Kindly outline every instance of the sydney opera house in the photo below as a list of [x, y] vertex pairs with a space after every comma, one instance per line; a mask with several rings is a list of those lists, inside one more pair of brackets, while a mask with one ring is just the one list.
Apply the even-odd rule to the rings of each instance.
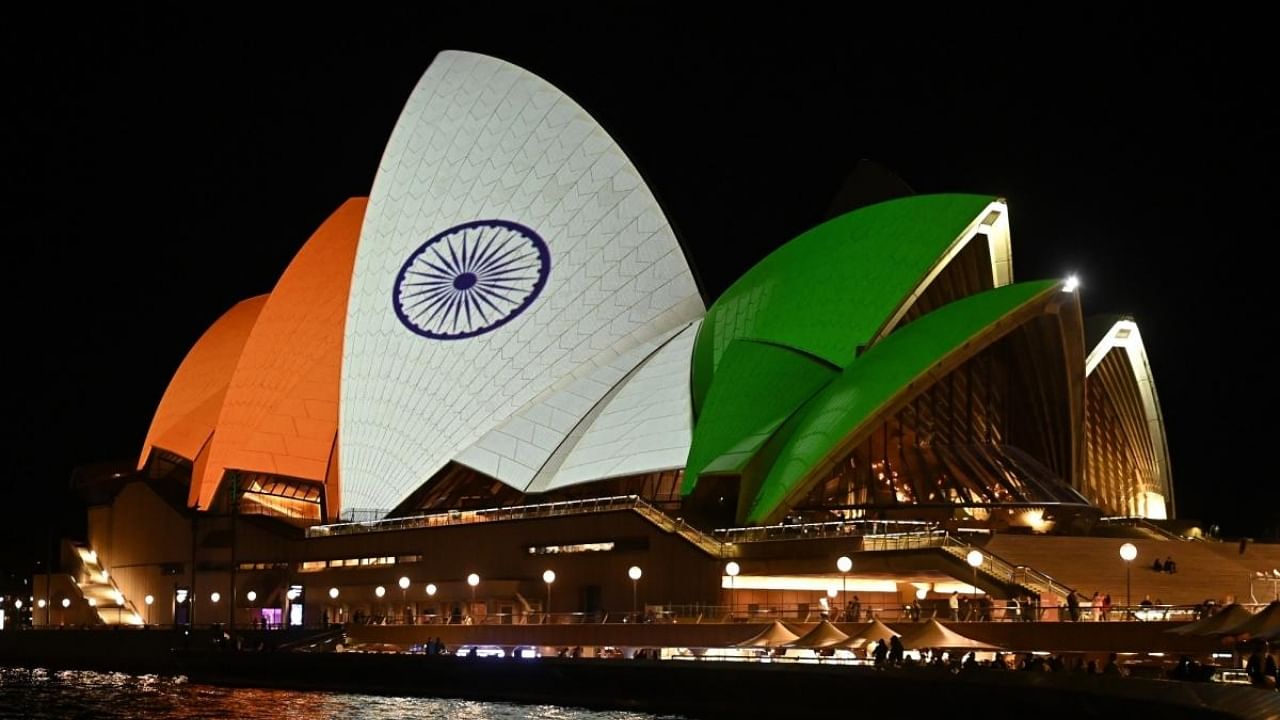
[[[503, 618], [505, 623], [552, 613], [585, 617], [641, 607], [656, 614], [697, 607], [742, 614], [846, 603], [836, 590], [888, 608], [912, 597], [945, 598], [954, 589], [1000, 597], [1034, 594], [1055, 605], [1074, 587], [991, 543], [1089, 536], [1120, 523], [1153, 534], [1175, 513], [1169, 459], [1154, 379], [1137, 324], [1124, 316], [1085, 318], [1075, 282], [1013, 278], [1010, 208], [999, 196], [912, 195], [849, 210], [782, 244], [714, 299], [703, 294], [688, 255], [641, 175], [608, 133], [568, 96], [522, 68], [479, 54], [445, 51], [425, 71], [392, 131], [369, 195], [344, 202], [307, 240], [269, 293], [239, 301], [206, 330], [177, 369], [158, 405], [134, 471], [81, 477], [77, 485], [90, 504], [88, 541], [63, 544], [63, 573], [36, 585], [53, 610], [35, 622], [253, 622], [296, 624], [386, 616], [413, 621]], [[976, 569], [964, 560], [975, 547], [983, 552]]]

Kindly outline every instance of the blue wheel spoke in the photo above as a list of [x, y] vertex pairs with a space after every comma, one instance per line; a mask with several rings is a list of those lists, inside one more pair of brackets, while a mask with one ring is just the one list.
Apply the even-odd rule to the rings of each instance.
[[488, 317], [481, 306], [477, 298], [477, 293], [469, 293], [468, 296], [469, 301], [474, 305], [476, 311], [480, 316], [486, 325], [490, 322]]
[[501, 316], [504, 312], [495, 305], [483, 294], [479, 290], [473, 294], [477, 301], [481, 301], [490, 307], [497, 315]]
[[[443, 310], [449, 306], [449, 298], [453, 295], [444, 295], [437, 301], [432, 303], [435, 305], [435, 310], [431, 311], [431, 315], [426, 316], [426, 320], [422, 320], [422, 324], [429, 325], [435, 318], [435, 316], [440, 314], [440, 310]], [[422, 310], [422, 313], [426, 313], [426, 310]], [[418, 316], [421, 318], [422, 314]]]
[[433, 255], [441, 265], [447, 268], [446, 273], [450, 275], [455, 275], [459, 273], [455, 266], [451, 264], [448, 258], [440, 250], [439, 246], [432, 246], [431, 251]]
[[492, 264], [484, 270], [484, 274], [490, 274], [507, 267], [515, 263], [520, 262], [527, 258], [532, 257], [535, 253], [529, 253], [502, 262], [497, 264]]
[[[439, 277], [446, 278], [451, 278], [455, 275], [444, 268], [429, 262], [425, 257], [420, 259], [421, 262], [436, 271]], [[425, 275], [432, 276], [426, 273], [420, 273]]]
[[506, 248], [510, 241], [510, 236], [504, 236], [500, 241], [495, 237], [486, 248], [478, 257], [478, 259], [471, 269], [472, 272], [479, 273], [490, 259]]
[[477, 291], [493, 297], [497, 298], [514, 305], [518, 305], [518, 302], [507, 297], [488, 288], [479, 285], [475, 286]]
[[526, 288], [511, 286], [495, 283], [486, 282], [482, 284], [477, 284], [477, 287], [483, 286], [485, 289], [492, 290], [496, 289], [499, 290], [503, 290], [511, 292], [527, 292]]
[[440, 294], [452, 290], [452, 287], [442, 287], [440, 288], [433, 288], [412, 293], [405, 293], [401, 298], [401, 302], [404, 303], [408, 300], [415, 297], [422, 297], [425, 301]]
[[469, 300], [470, 292], [463, 291], [461, 296], [462, 300], [462, 305], [465, 312], [468, 328], [473, 326], [471, 315], [471, 310]]
[[413, 275], [427, 278], [443, 280], [446, 281], [451, 280], [452, 276], [446, 273], [442, 274], [441, 272], [426, 272], [418, 270], [409, 270], [405, 272], [408, 275]]
[[447, 300], [449, 296], [448, 292], [434, 297], [426, 299], [408, 308], [411, 309], [418, 306], [422, 306], [419, 311], [415, 316], [415, 318], [421, 317], [433, 308], [436, 308]]
[[482, 265], [477, 268], [477, 274], [481, 274], [490, 270], [494, 267], [496, 263], [504, 262], [508, 257], [514, 253], [520, 252], [523, 248], [517, 245], [500, 253], [489, 259]]

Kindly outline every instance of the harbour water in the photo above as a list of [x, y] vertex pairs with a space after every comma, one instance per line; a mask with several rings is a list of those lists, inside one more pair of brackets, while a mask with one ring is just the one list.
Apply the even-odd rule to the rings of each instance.
[[275, 720], [304, 717], [308, 720], [404, 720], [412, 719], [511, 720], [528, 718], [554, 720], [679, 720], [673, 716], [660, 716], [633, 712], [597, 711], [549, 705], [526, 705], [446, 699], [376, 696], [360, 694], [215, 687], [189, 683], [182, 678], [79, 671], [49, 671], [41, 669], [0, 668], [0, 720], [66, 720], [82, 718], [97, 720], [158, 720], [162, 719]]

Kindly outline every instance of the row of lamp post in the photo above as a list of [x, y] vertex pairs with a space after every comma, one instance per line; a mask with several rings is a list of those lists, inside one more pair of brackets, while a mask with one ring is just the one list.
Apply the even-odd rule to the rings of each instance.
[[[729, 577], [731, 597], [730, 596], [731, 613], [736, 610], [736, 579], [741, 571], [740, 565], [735, 561], [730, 561], [725, 566], [725, 574]], [[841, 600], [847, 603], [847, 577], [853, 566], [852, 560], [847, 556], [840, 556], [836, 562], [837, 570], [841, 573], [842, 583], [840, 594]], [[980, 551], [974, 549], [967, 554], [966, 561], [972, 567], [974, 575], [972, 596], [976, 598], [977, 569], [985, 562], [985, 556]], [[826, 593], [828, 599], [833, 600], [836, 596], [835, 588], [829, 588]]]
[[[967, 552], [966, 561], [973, 571], [971, 598], [976, 599], [978, 569], [987, 560], [981, 551], [974, 549]], [[1131, 606], [1130, 562], [1137, 556], [1136, 546], [1126, 542], [1119, 551], [1126, 564], [1126, 604]], [[840, 556], [835, 563], [842, 577], [841, 598], [847, 602], [847, 576], [854, 566], [849, 556]], [[736, 579], [742, 568], [735, 560], [725, 565], [725, 573], [730, 579], [731, 607], [736, 609]], [[644, 573], [639, 566], [631, 566], [628, 570], [628, 577], [633, 581], [633, 614], [638, 613], [638, 583]], [[546, 585], [546, 612], [551, 613], [551, 590], [557, 576], [553, 570], [547, 569], [541, 577]], [[476, 589], [480, 582], [479, 574], [472, 573], [467, 576], [467, 582], [470, 587], [472, 606], [476, 600]], [[408, 577], [401, 577], [398, 583], [402, 591], [402, 602], [407, 603], [407, 591], [411, 583]], [[338, 588], [334, 587], [329, 590], [329, 597], [336, 600], [340, 594]], [[437, 589], [434, 584], [427, 584], [428, 596], [434, 596]], [[380, 599], [385, 595], [385, 587], [378, 586], [375, 592]], [[835, 598], [835, 589], [828, 589], [828, 598]], [[253, 603], [255, 593], [250, 591], [248, 600]], [[215, 592], [211, 598], [216, 604], [219, 595]], [[147, 595], [147, 605], [151, 605], [152, 597]], [[69, 603], [64, 599], [64, 608]]]
[[[638, 612], [638, 583], [644, 573], [639, 566], [631, 566], [628, 570], [628, 577], [633, 581], [633, 614]], [[541, 575], [546, 587], [546, 610], [549, 614], [551, 608], [551, 590], [557, 576], [553, 570], [548, 569]], [[466, 580], [471, 592], [471, 602], [473, 606], [476, 602], [476, 592], [482, 578], [476, 573], [472, 573], [467, 576]], [[402, 591], [402, 601], [407, 609], [407, 591], [411, 584], [409, 577], [401, 577], [397, 583]], [[341, 594], [338, 587], [331, 587], [328, 592], [330, 600], [337, 600]], [[437, 586], [433, 583], [429, 583], [426, 587], [427, 596], [434, 597], [438, 590]], [[375, 595], [381, 599], [386, 595], [386, 588], [378, 585], [375, 589]]]

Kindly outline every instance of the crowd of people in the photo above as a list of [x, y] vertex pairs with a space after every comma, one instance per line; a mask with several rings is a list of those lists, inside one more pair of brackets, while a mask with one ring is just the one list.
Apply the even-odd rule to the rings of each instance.
[[1128, 674], [1120, 666], [1117, 653], [1111, 653], [1106, 662], [1100, 665], [1096, 660], [1087, 660], [1080, 656], [1002, 653], [997, 652], [991, 660], [982, 662], [977, 661], [975, 650], [961, 656], [943, 649], [921, 649], [919, 660], [907, 657], [900, 637], [895, 635], [887, 643], [884, 639], [878, 640], [871, 653], [874, 667], [879, 669], [913, 667], [945, 668], [953, 671], [983, 669], [1065, 673], [1070, 672], [1123, 676]]

